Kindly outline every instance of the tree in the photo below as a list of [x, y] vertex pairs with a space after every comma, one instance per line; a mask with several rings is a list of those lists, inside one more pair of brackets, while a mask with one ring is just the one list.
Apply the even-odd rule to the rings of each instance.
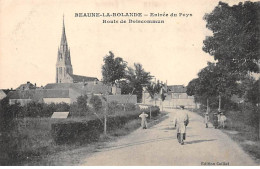
[[87, 103], [88, 99], [88, 96], [86, 95], [82, 95], [78, 97], [77, 100], [77, 104], [78, 108], [82, 110], [83, 111], [87, 111], [88, 109]]
[[221, 64], [215, 63], [211, 63], [209, 62], [207, 67], [203, 68], [198, 74], [198, 78], [193, 80], [188, 84], [187, 89], [187, 94], [190, 95], [195, 95], [195, 99], [200, 102], [204, 103], [210, 99], [215, 97], [219, 97], [219, 110], [222, 106], [221, 105], [221, 99], [222, 97], [227, 98], [229, 98], [234, 94], [238, 93], [238, 89], [237, 78], [231, 73], [227, 71], [226, 67], [222, 66]]
[[102, 102], [99, 96], [97, 96], [93, 95], [90, 100], [89, 103], [90, 101], [90, 105], [91, 103], [93, 107], [96, 112], [99, 112], [102, 108]]
[[128, 89], [129, 91], [133, 91], [133, 95], [134, 93], [135, 95], [136, 93], [138, 102], [140, 102], [142, 98], [143, 85], [149, 84], [152, 77], [150, 74], [150, 72], [146, 72], [143, 67], [140, 63], [134, 63], [134, 69], [130, 67], [128, 67], [128, 71], [126, 73], [125, 79], [126, 78], [128, 82]]
[[114, 85], [116, 82], [116, 81], [121, 79], [124, 78], [125, 74], [125, 70], [127, 66], [127, 64], [122, 58], [118, 57], [115, 58], [114, 54], [110, 51], [109, 50], [109, 55], [106, 55], [103, 60], [104, 61], [104, 65], [102, 66], [102, 70], [103, 82], [106, 84], [110, 84]]
[[247, 2], [232, 6], [222, 2], [219, 2], [218, 6], [210, 13], [205, 15], [204, 18], [208, 24], [205, 26], [213, 32], [213, 36], [207, 37], [206, 38], [203, 43], [204, 43], [203, 50], [211, 55], [223, 66], [225, 66], [228, 71], [239, 77], [243, 76], [249, 72], [259, 72], [259, 68], [257, 65], [259, 58], [260, 53], [259, 28], [259, 20], [260, 2], [248, 2]]
[[157, 83], [151, 83], [146, 86], [146, 89], [150, 96], [154, 101], [154, 107], [156, 104], [156, 99], [158, 99], [158, 95], [160, 92], [162, 87], [158, 79]]
[[260, 79], [258, 79], [258, 80], [254, 82], [252, 86], [247, 92], [245, 98], [246, 96], [246, 100], [259, 107], [260, 101], [260, 88], [259, 90], [260, 83]]

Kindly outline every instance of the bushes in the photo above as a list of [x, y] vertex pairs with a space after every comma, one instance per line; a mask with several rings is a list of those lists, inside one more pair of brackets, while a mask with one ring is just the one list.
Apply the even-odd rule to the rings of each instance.
[[[103, 126], [102, 122], [98, 119], [95, 119], [86, 121], [80, 120], [82, 121], [76, 121], [72, 119], [67, 121], [59, 122], [52, 124], [52, 134], [54, 141], [58, 144], [84, 143], [92, 142], [93, 141], [97, 141], [100, 135], [103, 131]], [[110, 132], [116, 129], [118, 129], [122, 127], [127, 123], [135, 119], [139, 119], [139, 117], [140, 111], [136, 110], [137, 111], [121, 111], [107, 117], [107, 128], [108, 132]], [[152, 108], [151, 106], [152, 117], [156, 117], [159, 113], [159, 109], [157, 106], [153, 106]], [[145, 110], [149, 115], [150, 109]]]
[[102, 123], [97, 119], [93, 119], [95, 120], [83, 121], [72, 121], [74, 120], [59, 122], [55, 123], [51, 125], [52, 136], [56, 144], [63, 144], [80, 143], [80, 144], [84, 143], [88, 143], [93, 141], [97, 141], [99, 138], [100, 133], [102, 130]]
[[102, 108], [102, 102], [99, 96], [97, 96], [93, 95], [90, 100], [90, 105], [91, 103], [93, 107], [96, 112], [99, 112]]
[[[154, 117], [158, 116], [158, 115], [160, 112], [160, 110], [158, 106], [151, 106], [151, 116]], [[148, 108], [140, 110], [143, 112], [143, 111], [150, 116], [150, 108]]]
[[[92, 141], [97, 141], [100, 135], [103, 131], [103, 124], [100, 120], [96, 118], [96, 119], [84, 121], [85, 120], [78, 120], [78, 121], [71, 119], [69, 119], [65, 121], [58, 121], [51, 126], [52, 136], [55, 142], [55, 143], [60, 144], [85, 143], [94, 142]], [[134, 119], [138, 119], [139, 117], [137, 116], [141, 113], [138, 111], [131, 111], [127, 112], [120, 112], [120, 115], [116, 115], [108, 116], [107, 119], [107, 130], [110, 131], [120, 128], [128, 122]]]

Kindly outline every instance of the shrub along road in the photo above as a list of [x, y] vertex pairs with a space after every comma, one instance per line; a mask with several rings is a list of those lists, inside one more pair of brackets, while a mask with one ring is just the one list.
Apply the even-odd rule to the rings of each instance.
[[209, 128], [205, 128], [202, 117], [192, 112], [188, 112], [190, 118], [190, 122], [187, 131], [187, 137], [184, 145], [180, 145], [177, 141], [176, 136], [176, 131], [171, 120], [173, 120], [175, 112], [182, 110], [172, 109], [173, 110], [168, 109], [169, 115], [168, 113], [169, 118], [154, 126], [146, 130], [138, 129], [129, 135], [109, 144], [101, 150], [82, 160], [81, 165], [156, 165], [197, 165], [195, 166], [204, 165], [257, 165], [240, 147], [225, 134], [209, 125]]

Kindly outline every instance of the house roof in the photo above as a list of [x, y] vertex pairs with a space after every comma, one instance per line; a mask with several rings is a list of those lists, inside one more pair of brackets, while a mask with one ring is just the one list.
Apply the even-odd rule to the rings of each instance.
[[72, 74], [68, 74], [72, 77], [74, 83], [75, 82], [86, 82], [93, 81], [97, 80], [97, 81], [99, 80], [95, 77], [90, 77], [78, 75]]
[[187, 90], [185, 86], [183, 85], [169, 85], [171, 86], [167, 86], [168, 90], [168, 92], [175, 93], [186, 93], [186, 89]]
[[69, 98], [69, 90], [59, 89], [40, 89], [36, 90], [20, 90], [9, 92], [8, 95], [9, 99], [31, 99], [35, 101], [39, 101], [44, 98]]
[[47, 84], [44, 88], [45, 89], [63, 89], [76, 88], [81, 89], [85, 86], [84, 85], [83, 83], [51, 83]]
[[14, 90], [10, 89], [12, 90], [8, 89], [0, 89], [0, 92], [2, 92], [7, 95], [10, 91], [16, 91]]
[[33, 83], [28, 82], [24, 84], [22, 84], [17, 88], [15, 89], [18, 90], [22, 90], [35, 89], [36, 88], [35, 85], [31, 84]]
[[52, 83], [48, 84], [43, 88], [48, 89], [72, 89], [76, 90], [80, 92], [80, 91], [88, 93], [100, 94], [101, 93], [111, 92], [111, 87], [104, 84], [98, 81], [98, 82], [78, 83]]

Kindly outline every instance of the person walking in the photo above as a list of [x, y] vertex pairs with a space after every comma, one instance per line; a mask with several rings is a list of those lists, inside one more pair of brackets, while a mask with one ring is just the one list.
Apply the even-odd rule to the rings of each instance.
[[221, 126], [224, 130], [225, 126], [225, 122], [227, 119], [225, 115], [224, 116], [223, 111], [220, 115], [220, 128]]
[[184, 145], [184, 141], [186, 138], [186, 128], [189, 122], [189, 117], [187, 113], [184, 109], [184, 106], [180, 106], [181, 108], [181, 110], [176, 112], [176, 113], [174, 121], [177, 132], [177, 136], [178, 142], [182, 145]]
[[205, 115], [204, 120], [206, 127], [207, 128], [208, 128], [209, 116], [208, 112], [206, 112]]
[[217, 114], [218, 120], [218, 129], [220, 126], [220, 119], [221, 113], [222, 113], [220, 109], [218, 109], [218, 116]]
[[213, 114], [213, 125], [216, 130], [218, 127], [218, 115], [215, 111]]
[[141, 112], [143, 113], [138, 116], [141, 118], [141, 126], [143, 129], [147, 129], [147, 120], [148, 114], [145, 113], [145, 112]]

